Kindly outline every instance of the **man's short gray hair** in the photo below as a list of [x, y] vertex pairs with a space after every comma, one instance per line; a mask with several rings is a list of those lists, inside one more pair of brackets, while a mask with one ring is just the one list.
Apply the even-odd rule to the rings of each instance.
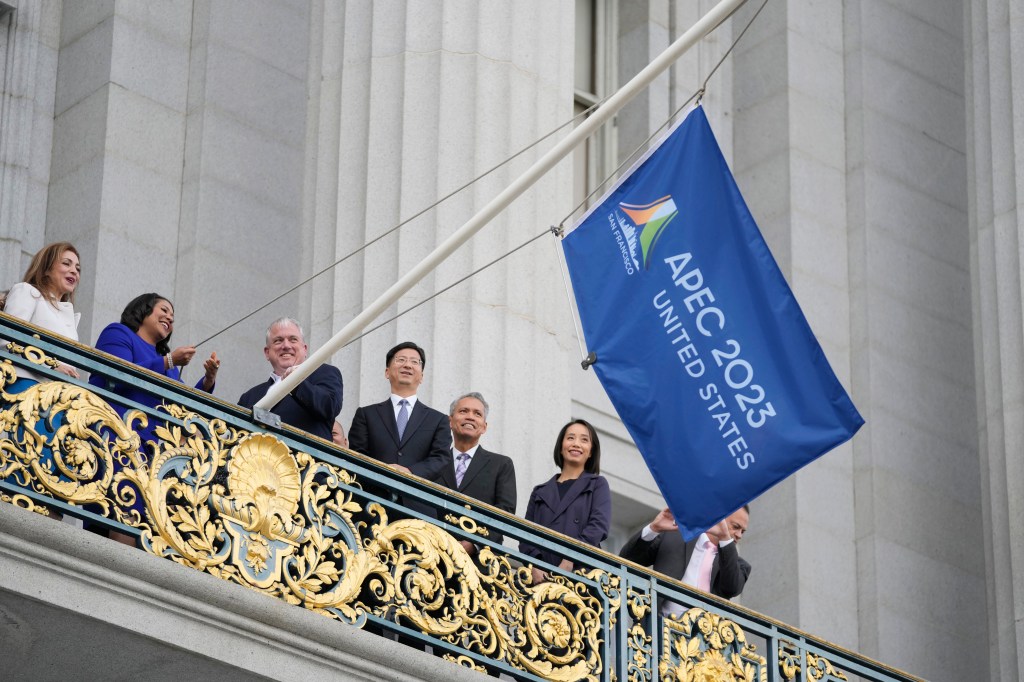
[[289, 323], [295, 326], [299, 330], [299, 334], [304, 343], [305, 342], [303, 329], [300, 323], [295, 319], [288, 317], [282, 317], [273, 321], [268, 327], [266, 331], [266, 336], [265, 345], [269, 347], [271, 336], [271, 331], [274, 327], [282, 324]]
[[485, 422], [489, 413], [489, 405], [480, 392], [469, 392], [460, 396], [453, 401], [450, 406], [449, 415], [454, 417], [455, 410], [458, 403], [465, 398], [472, 398], [478, 400], [483, 405]]

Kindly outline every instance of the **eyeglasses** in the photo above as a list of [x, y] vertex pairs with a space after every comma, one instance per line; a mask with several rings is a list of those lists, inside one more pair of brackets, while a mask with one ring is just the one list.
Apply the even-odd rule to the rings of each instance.
[[410, 365], [414, 367], [418, 367], [422, 365], [421, 359], [416, 358], [411, 358], [403, 356], [399, 356], [394, 358], [393, 359], [393, 364], [401, 366], [406, 364]]

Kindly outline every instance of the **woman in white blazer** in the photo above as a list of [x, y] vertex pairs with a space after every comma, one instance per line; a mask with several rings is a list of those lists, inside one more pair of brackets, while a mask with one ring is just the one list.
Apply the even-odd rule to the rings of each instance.
[[[4, 312], [52, 332], [78, 341], [77, 328], [80, 314], [75, 312], [73, 307], [74, 295], [80, 280], [81, 270], [78, 252], [72, 244], [67, 242], [58, 242], [46, 246], [35, 255], [22, 281], [13, 286], [6, 297]], [[20, 392], [39, 381], [39, 377], [30, 371], [18, 368], [18, 379], [7, 391], [13, 393]], [[77, 378], [79, 374], [75, 367], [62, 363], [56, 369], [71, 377]]]

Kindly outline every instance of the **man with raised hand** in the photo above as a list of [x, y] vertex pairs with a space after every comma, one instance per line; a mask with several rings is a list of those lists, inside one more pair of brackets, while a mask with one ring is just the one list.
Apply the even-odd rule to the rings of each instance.
[[746, 532], [749, 521], [749, 507], [745, 505], [693, 540], [685, 543], [669, 508], [663, 509], [651, 522], [627, 541], [620, 551], [620, 556], [641, 565], [653, 567], [656, 571], [678, 579], [687, 584], [726, 599], [731, 599], [741, 594], [751, 571], [751, 565], [738, 555], [738, 542]]

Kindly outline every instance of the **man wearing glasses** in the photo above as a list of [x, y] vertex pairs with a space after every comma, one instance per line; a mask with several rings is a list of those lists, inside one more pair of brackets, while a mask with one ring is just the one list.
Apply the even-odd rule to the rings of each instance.
[[358, 408], [349, 431], [349, 445], [351, 449], [375, 458], [396, 470], [434, 480], [451, 457], [451, 436], [448, 416], [427, 406], [417, 399], [416, 391], [423, 380], [425, 363], [425, 351], [413, 342], [403, 342], [392, 348], [386, 355], [385, 375], [391, 386], [391, 397], [381, 403]]

